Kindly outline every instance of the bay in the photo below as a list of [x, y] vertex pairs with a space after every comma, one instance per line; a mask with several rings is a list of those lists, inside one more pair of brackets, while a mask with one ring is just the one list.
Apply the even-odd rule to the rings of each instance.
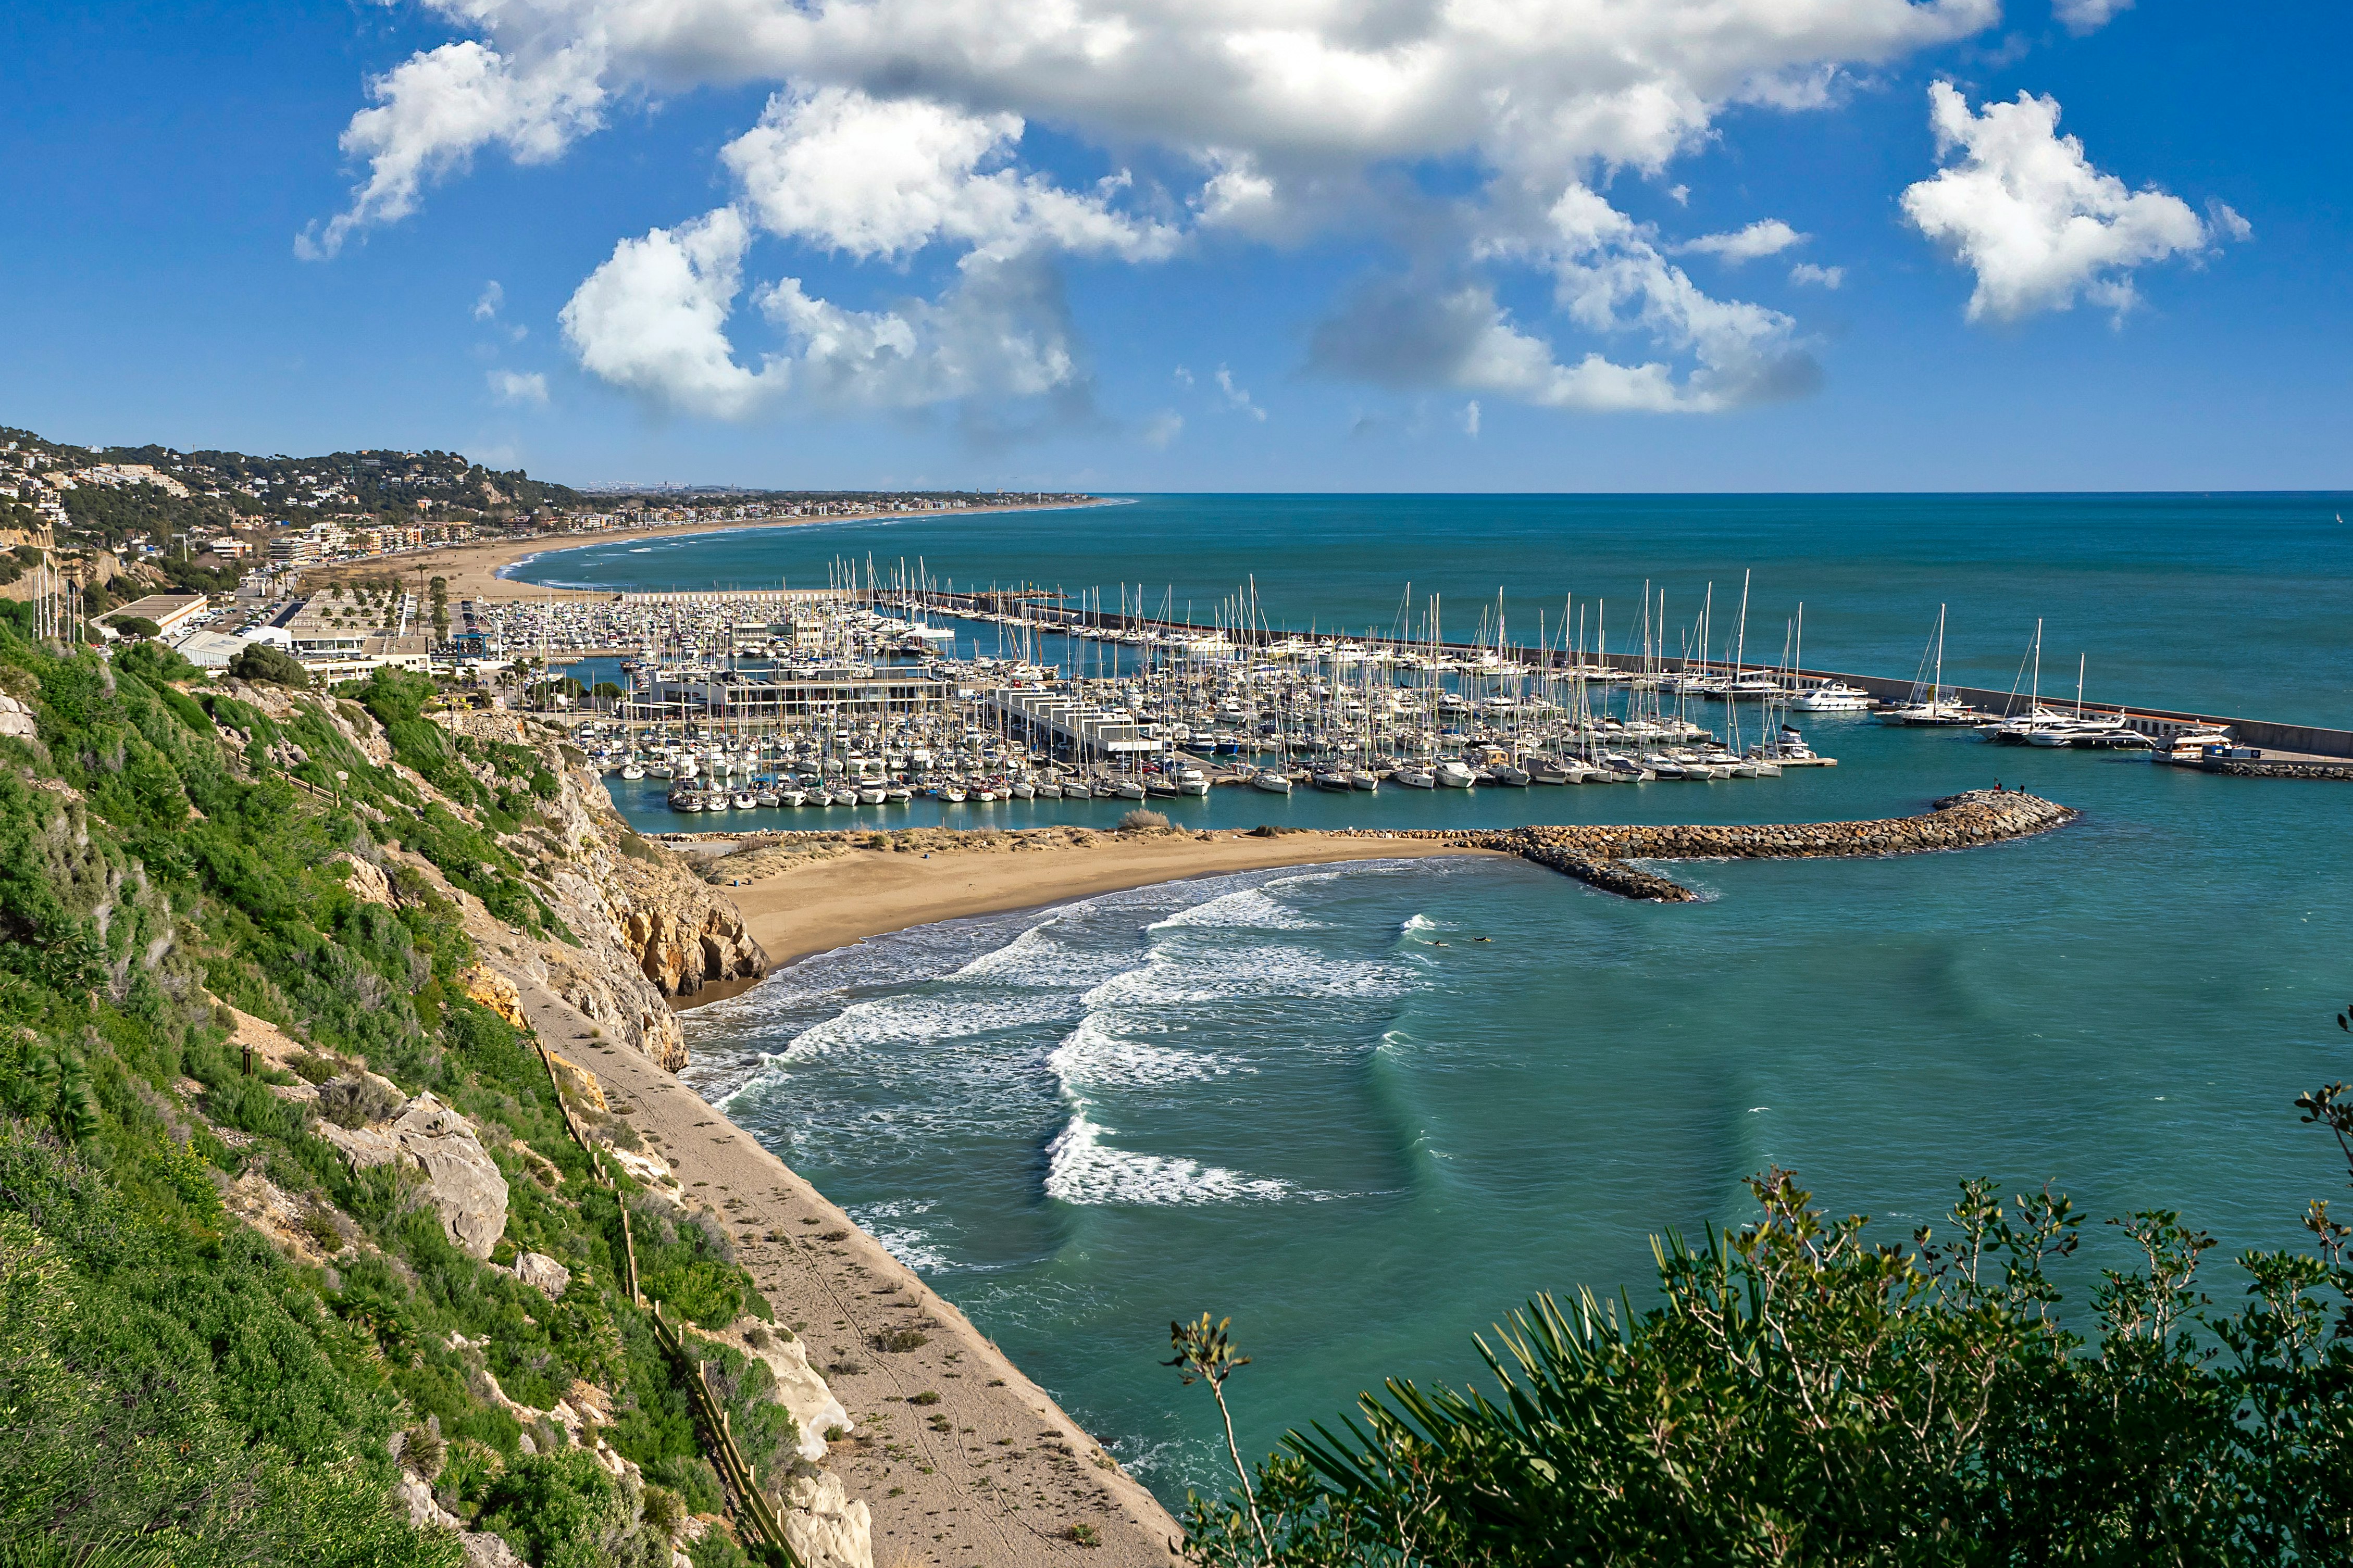
[[[687, 1014], [694, 1083], [914, 1265], [1167, 1499], [1221, 1483], [1212, 1407], [1160, 1365], [1171, 1317], [1229, 1312], [1253, 1363], [1231, 1385], [1247, 1452], [1335, 1413], [1384, 1376], [1478, 1377], [1469, 1337], [1535, 1290], [1646, 1289], [1652, 1234], [1740, 1221], [1744, 1176], [1776, 1163], [1897, 1239], [1935, 1217], [1962, 1175], [2064, 1186], [2094, 1218], [2069, 1280], [2079, 1314], [2096, 1268], [2126, 1262], [2105, 1215], [2168, 1206], [2221, 1237], [2207, 1288], [2232, 1295], [2231, 1250], [2295, 1242], [2304, 1201], [2335, 1191], [2327, 1141], [2289, 1108], [2296, 1091], [2353, 1073], [2353, 1043], [2329, 1018], [2353, 994], [2353, 852], [2344, 786], [2209, 778], [2122, 755], [1988, 748], [1971, 738], [1826, 717], [1805, 727], [1842, 765], [1766, 781], [1279, 799], [1228, 790], [1182, 806], [1204, 822], [1459, 826], [1519, 821], [1772, 821], [1896, 815], [1998, 776], [2083, 810], [2062, 832], [1979, 851], [1887, 860], [1681, 866], [1704, 904], [1629, 905], [1519, 862], [1397, 862], [1204, 879], [910, 931], [804, 961], [745, 994]], [[1671, 616], [1754, 566], [1772, 625], [1806, 600], [1808, 663], [1905, 674], [1939, 603], [1954, 606], [1947, 675], [2006, 687], [2036, 615], [2049, 618], [2045, 672], [2083, 647], [2099, 695], [2344, 725], [2353, 582], [2334, 498], [1153, 498], [1119, 510], [727, 534], [672, 546], [667, 566], [610, 545], [542, 558], [533, 574], [634, 586], [817, 579], [833, 556], [915, 559], [962, 582], [1137, 583], [1200, 604], [1251, 574], [1278, 622], [1385, 627], [1404, 581], [1490, 605], [1500, 584], [1514, 626], [1569, 591], [1635, 604], [1646, 576], [1668, 585]], [[1092, 820], [1109, 803], [998, 804], [991, 821]]]

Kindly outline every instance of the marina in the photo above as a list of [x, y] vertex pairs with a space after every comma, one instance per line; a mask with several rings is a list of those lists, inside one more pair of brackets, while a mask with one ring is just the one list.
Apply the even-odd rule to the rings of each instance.
[[[1790, 769], [1836, 766], [1805, 728], [1859, 716], [1898, 730], [1964, 731], [1998, 745], [2133, 752], [2183, 766], [2263, 762], [2293, 769], [2333, 755], [2251, 744], [2286, 727], [2084, 702], [2080, 658], [2072, 704], [2043, 700], [2041, 625], [2009, 691], [1947, 684], [1943, 608], [1910, 682], [1805, 668], [1802, 605], [1787, 621], [1776, 658], [1748, 658], [1748, 584], [1723, 626], [1710, 590], [1693, 621], [1674, 626], [1647, 591], [1627, 647], [1610, 649], [1606, 605], [1566, 601], [1526, 643], [1511, 637], [1502, 602], [1481, 609], [1474, 641], [1448, 642], [1440, 603], [1399, 607], [1421, 635], [1298, 635], [1271, 628], [1247, 587], [1209, 624], [1176, 622], [1122, 608], [1031, 592], [963, 594], [871, 577], [820, 590], [627, 595], [610, 605], [468, 602], [464, 620], [485, 649], [576, 672], [543, 695], [572, 702], [576, 742], [622, 783], [663, 780], [672, 815], [1021, 802], [1183, 800], [1228, 786], [1282, 796], [1772, 779]], [[2353, 735], [2297, 729], [2296, 741], [2353, 753]]]

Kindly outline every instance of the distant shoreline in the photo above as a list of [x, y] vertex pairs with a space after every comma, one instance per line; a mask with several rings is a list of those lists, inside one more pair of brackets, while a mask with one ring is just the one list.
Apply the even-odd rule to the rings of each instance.
[[405, 577], [425, 566], [429, 575], [444, 578], [451, 599], [563, 599], [608, 601], [631, 589], [552, 587], [514, 581], [509, 574], [538, 559], [613, 542], [706, 536], [826, 524], [891, 522], [1016, 512], [1060, 510], [1134, 504], [1125, 498], [1104, 497], [1078, 501], [976, 506], [944, 511], [682, 522], [561, 536], [561, 542], [543, 537], [470, 543], [439, 551], [336, 563], [305, 572], [306, 585], [381, 575], [387, 568]]

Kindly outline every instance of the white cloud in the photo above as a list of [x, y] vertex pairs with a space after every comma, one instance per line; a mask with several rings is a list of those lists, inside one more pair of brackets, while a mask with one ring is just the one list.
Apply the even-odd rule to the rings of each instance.
[[1189, 389], [1195, 384], [1195, 377], [1187, 368], [1180, 365], [1174, 370], [1173, 379], [1178, 385]]
[[1738, 230], [1700, 237], [1676, 246], [1675, 250], [1713, 255], [1733, 265], [1778, 253], [1804, 243], [1808, 237], [1781, 220], [1769, 218], [1754, 222]]
[[1461, 414], [1461, 423], [1467, 436], [1475, 439], [1480, 434], [1482, 414], [1480, 403], [1475, 399], [1468, 401]]
[[2210, 229], [2184, 201], [2154, 188], [2133, 193], [2119, 179], [2089, 164], [2079, 139], [2055, 132], [2061, 109], [2055, 99], [2021, 94], [2013, 102], [1989, 102], [1974, 115], [1960, 92], [1947, 82], [1930, 88], [1931, 117], [1941, 156], [1959, 159], [1903, 192], [1902, 207], [1914, 225], [1974, 270], [1977, 281], [1967, 310], [1969, 319], [2017, 320], [2040, 311], [2070, 309], [2080, 297], [2123, 315], [2135, 302], [2133, 268], [2205, 248], [2217, 237], [2245, 237], [2250, 231], [2234, 212]]
[[565, 333], [585, 369], [612, 384], [687, 412], [733, 419], [752, 413], [789, 381], [789, 371], [770, 365], [754, 371], [737, 363], [724, 328], [741, 288], [742, 264], [751, 238], [748, 226], [734, 207], [723, 207], [674, 229], [655, 228], [640, 238], [620, 240], [612, 256], [584, 281], [558, 315]]
[[725, 148], [721, 157], [741, 184], [748, 208], [766, 231], [863, 258], [900, 257], [937, 240], [999, 258], [1034, 247], [1112, 256], [1132, 261], [1163, 258], [1177, 242], [1175, 228], [1115, 212], [1110, 202], [1129, 182], [1115, 175], [1084, 195], [1008, 167], [980, 169], [1012, 154], [1025, 124], [1016, 114], [973, 115], [920, 99], [879, 100], [854, 89], [829, 86], [807, 95], [778, 94], [771, 100], [758, 125]]
[[1178, 437], [1184, 426], [1184, 417], [1174, 410], [1163, 409], [1145, 421], [1140, 433], [1143, 442], [1156, 449], [1166, 449]]
[[502, 403], [522, 405], [544, 406], [549, 399], [544, 374], [541, 373], [519, 373], [504, 370], [492, 370], [488, 376], [489, 385], [494, 398]]
[[[1076, 382], [1075, 348], [1040, 310], [1058, 255], [1145, 264], [1208, 234], [1293, 245], [1324, 233], [1403, 235], [1446, 252], [1423, 262], [1474, 289], [1482, 263], [1531, 258], [1561, 277], [1565, 301], [1599, 292], [1616, 302], [1570, 318], [1654, 335], [1650, 350], [1684, 363], [1608, 368], [1618, 377], [1671, 376], [1672, 407], [1729, 406], [1739, 360], [1788, 331], [1769, 311], [1708, 300], [1661, 259], [1655, 242], [1571, 261], [1555, 239], [1531, 240], [1557, 199], [1623, 167], [1654, 175], [1705, 141], [1728, 105], [1800, 112], [1831, 102], [1839, 79], [1979, 31], [1998, 19], [2000, 0], [1646, 0], [1642, 5], [1527, 5], [1499, 0], [1405, 0], [1367, 7], [1286, 0], [1271, 8], [1159, 0], [426, 0], [464, 38], [417, 55], [377, 79], [343, 141], [363, 174], [347, 208], [301, 243], [321, 256], [367, 226], [398, 220], [485, 148], [543, 162], [606, 124], [615, 104], [756, 84], [774, 89], [764, 114], [723, 153], [744, 243], [696, 261], [687, 241], [714, 239], [708, 217], [623, 241], [567, 307], [566, 330], [591, 372], [689, 409], [742, 414], [826, 365], [859, 387], [968, 386], [971, 395]], [[757, 363], [740, 358], [727, 334], [754, 229], [853, 259], [903, 266], [932, 247], [954, 256], [957, 278], [935, 299], [883, 309], [836, 307], [780, 279], [771, 317], [796, 347]], [[1476, 170], [1485, 186], [1440, 211], [1397, 171], [1435, 160]], [[1037, 124], [1051, 124], [1063, 159], [1099, 156], [1092, 184], [1040, 173]], [[794, 368], [820, 342], [849, 356]], [[643, 330], [656, 317], [687, 331], [675, 343]]]
[[461, 169], [484, 145], [500, 144], [520, 163], [551, 162], [579, 136], [598, 128], [606, 97], [600, 52], [583, 39], [533, 47], [523, 63], [470, 38], [418, 53], [367, 85], [375, 106], [355, 113], [339, 142], [346, 156], [367, 163], [367, 176], [353, 191], [351, 205], [319, 231], [315, 224], [296, 239], [297, 254], [311, 259], [332, 257], [355, 229], [404, 218], [415, 210], [423, 187]]
[[478, 321], [491, 321], [498, 316], [503, 301], [503, 291], [500, 283], [494, 279], [488, 282], [472, 309], [472, 318]]
[[2052, 16], [2072, 34], [2082, 37], [2095, 31], [2133, 5], [2134, 0], [2052, 0]]
[[1268, 418], [1266, 410], [1253, 403], [1250, 392], [1237, 385], [1229, 368], [1221, 365], [1216, 373], [1215, 379], [1228, 408], [1246, 413], [1254, 420], [1262, 423]]
[[1819, 287], [1827, 290], [1835, 290], [1842, 287], [1844, 268], [1838, 266], [1821, 266], [1810, 263], [1799, 263], [1790, 268], [1789, 281], [1795, 285]]

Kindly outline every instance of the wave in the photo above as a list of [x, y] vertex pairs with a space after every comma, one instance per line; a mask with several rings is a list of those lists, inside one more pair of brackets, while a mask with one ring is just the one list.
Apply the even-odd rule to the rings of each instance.
[[1133, 1087], [1213, 1079], [1236, 1070], [1214, 1056], [1148, 1044], [1117, 1036], [1104, 1022], [1102, 1015], [1091, 1014], [1045, 1058], [1046, 1065], [1061, 1083], [1067, 1099], [1079, 1088]]
[[1082, 1106], [1050, 1145], [1045, 1191], [1050, 1197], [1077, 1206], [1168, 1206], [1221, 1203], [1280, 1201], [1293, 1191], [1293, 1184], [1272, 1178], [1258, 1177], [1183, 1158], [1152, 1155], [1117, 1149], [1102, 1142], [1106, 1130], [1090, 1121]]
[[1229, 928], [1279, 930], [1325, 930], [1324, 922], [1315, 921], [1277, 900], [1261, 887], [1249, 887], [1187, 908], [1144, 928], [1148, 932], [1187, 928]]
[[953, 1259], [923, 1228], [890, 1222], [929, 1212], [934, 1205], [929, 1200], [901, 1200], [851, 1207], [845, 1211], [858, 1226], [905, 1266], [921, 1275], [937, 1274], [952, 1267]]
[[1009, 987], [1048, 987], [1071, 990], [1097, 984], [1133, 965], [1132, 953], [1087, 952], [1053, 940], [1048, 933], [1060, 916], [1022, 931], [1008, 942], [981, 953], [944, 977], [949, 982], [974, 982]]
[[1184, 961], [1157, 953], [1145, 964], [1111, 976], [1081, 998], [1089, 1012], [1124, 1008], [1145, 1010], [1252, 999], [1365, 1000], [1391, 998], [1405, 993], [1415, 982], [1409, 973], [1392, 963], [1336, 958], [1310, 948], [1263, 946]]
[[963, 997], [914, 994], [881, 997], [856, 1002], [795, 1036], [781, 1051], [770, 1053], [770, 1060], [796, 1060], [845, 1050], [971, 1037], [1030, 1025], [1061, 1021], [1070, 1006], [1064, 998], [997, 995]]

